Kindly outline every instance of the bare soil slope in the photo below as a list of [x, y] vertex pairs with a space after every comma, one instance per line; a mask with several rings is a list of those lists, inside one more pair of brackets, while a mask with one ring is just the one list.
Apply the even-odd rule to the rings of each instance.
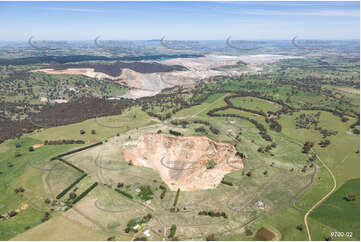
[[[236, 149], [232, 144], [213, 141], [207, 137], [196, 136], [182, 137], [165, 134], [145, 134], [136, 141], [128, 142], [123, 149], [123, 153], [126, 160], [136, 165], [150, 167], [158, 171], [161, 177], [167, 184], [171, 190], [175, 191], [179, 188], [183, 191], [203, 190], [214, 188], [222, 181], [224, 175], [238, 168], [243, 168], [242, 159], [236, 155]], [[207, 169], [207, 164], [215, 162], [214, 168]]]

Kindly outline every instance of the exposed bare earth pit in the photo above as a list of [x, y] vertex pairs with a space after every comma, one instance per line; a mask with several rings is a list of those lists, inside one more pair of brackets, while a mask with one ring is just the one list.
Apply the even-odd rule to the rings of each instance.
[[[302, 58], [297, 56], [269, 55], [241, 55], [237, 56], [217, 55], [207, 55], [203, 57], [189, 58], [177, 58], [160, 61], [160, 64], [171, 66], [174, 65], [184, 66], [188, 70], [182, 70], [167, 72], [141, 73], [128, 68], [121, 68], [121, 74], [117, 76], [111, 76], [101, 72], [96, 72], [94, 68], [69, 68], [62, 70], [55, 70], [50, 68], [35, 70], [31, 72], [42, 72], [50, 74], [66, 74], [81, 75], [93, 78], [103, 79], [105, 78], [113, 80], [126, 85], [132, 89], [128, 90], [126, 94], [118, 97], [112, 97], [113, 99], [124, 98], [130, 98], [134, 99], [146, 96], [152, 96], [157, 94], [163, 89], [178, 85], [185, 85], [194, 83], [202, 79], [222, 75], [240, 75], [246, 73], [256, 73], [263, 70], [265, 64], [269, 64], [282, 59], [297, 58]], [[235, 70], [215, 70], [214, 68], [230, 65], [234, 65], [241, 60], [248, 65], [245, 69]], [[149, 63], [154, 61], [143, 61]]]
[[119, 78], [120, 77], [113, 77], [104, 73], [100, 72], [95, 72], [94, 68], [70, 68], [62, 70], [55, 70], [51, 68], [45, 68], [43, 69], [33, 70], [29, 72], [41, 72], [49, 74], [66, 74], [77, 75], [81, 75], [93, 78], [103, 79], [104, 78], [113, 79], [115, 80]]
[[[211, 189], [216, 187], [222, 180], [224, 175], [234, 170], [244, 168], [242, 159], [236, 155], [237, 150], [231, 143], [216, 142], [204, 136], [194, 136], [182, 137], [165, 134], [145, 134], [136, 141], [126, 143], [123, 147], [124, 158], [135, 165], [149, 167], [158, 171], [162, 179], [169, 187], [172, 191], [176, 191], [178, 188], [183, 191], [189, 191]], [[210, 163], [215, 163], [214, 168], [206, 169]], [[232, 166], [227, 165], [228, 161]]]

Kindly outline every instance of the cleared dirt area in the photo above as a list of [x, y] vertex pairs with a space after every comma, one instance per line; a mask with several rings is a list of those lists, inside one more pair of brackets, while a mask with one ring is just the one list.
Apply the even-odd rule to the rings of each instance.
[[[204, 136], [194, 136], [182, 137], [165, 134], [145, 134], [136, 141], [126, 143], [123, 149], [123, 153], [126, 160], [136, 165], [150, 167], [158, 171], [161, 177], [167, 184], [172, 191], [176, 191], [178, 188], [183, 191], [189, 191], [211, 189], [216, 187], [222, 180], [224, 175], [234, 170], [243, 168], [242, 159], [235, 155], [237, 151], [232, 144], [219, 142], [216, 142]], [[227, 164], [227, 162], [232, 163], [232, 167]]]
[[101, 79], [106, 78], [115, 80], [119, 78], [120, 77], [113, 77], [104, 73], [100, 72], [95, 72], [94, 68], [70, 68], [62, 70], [55, 70], [51, 68], [47, 68], [43, 69], [33, 70], [30, 72], [41, 72], [49, 74], [65, 74], [78, 75], [82, 75], [93, 78], [97, 78]]
[[275, 234], [271, 231], [266, 228], [262, 227], [259, 231], [258, 229], [257, 235], [259, 239], [269, 241], [274, 239], [275, 238]]
[[351, 94], [357, 95], [357, 94], [359, 95], [360, 94], [360, 90], [358, 89], [351, 88], [345, 87], [336, 87], [336, 89], [346, 93]]
[[43, 144], [36, 144], [32, 146], [34, 150], [35, 149], [39, 148], [45, 145]]
[[190, 58], [178, 58], [165, 60], [160, 63], [170, 65], [181, 64], [189, 69], [205, 70], [213, 67], [217, 67], [229, 65], [233, 65], [240, 61], [242, 61], [248, 64], [258, 64], [271, 63], [282, 59], [297, 58], [301, 58], [294, 56], [276, 55], [264, 54], [262, 55], [241, 55], [237, 56], [217, 55], [208, 55], [204, 57]]

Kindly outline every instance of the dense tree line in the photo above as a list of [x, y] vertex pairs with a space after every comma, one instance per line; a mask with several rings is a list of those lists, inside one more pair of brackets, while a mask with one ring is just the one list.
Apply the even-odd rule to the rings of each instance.
[[197, 214], [202, 215], [204, 215], [212, 217], [222, 217], [226, 218], [228, 217], [225, 212], [221, 212], [207, 211], [201, 211]]
[[71, 144], [85, 144], [85, 141], [81, 140], [45, 140], [44, 143], [44, 145], [54, 145]]
[[272, 137], [269, 135], [268, 134], [266, 129], [263, 124], [260, 123], [253, 119], [243, 116], [236, 114], [224, 114], [226, 113], [217, 114], [217, 112], [226, 110], [230, 108], [229, 106], [225, 106], [225, 107], [216, 108], [209, 111], [207, 114], [208, 115], [212, 117], [232, 117], [241, 119], [246, 120], [252, 123], [259, 131], [259, 133], [263, 139], [269, 142], [273, 141], [272, 140]]

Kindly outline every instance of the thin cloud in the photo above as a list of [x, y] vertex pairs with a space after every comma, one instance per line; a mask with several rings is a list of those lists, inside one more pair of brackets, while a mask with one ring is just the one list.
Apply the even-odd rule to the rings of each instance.
[[56, 8], [48, 7], [44, 7], [42, 8], [38, 8], [43, 10], [58, 11], [62, 11], [75, 12], [79, 12], [96, 13], [100, 13], [104, 12], [103, 10], [93, 9], [84, 9], [68, 8]]
[[327, 16], [354, 17], [358, 17], [360, 16], [358, 11], [350, 10], [322, 10], [312, 11], [308, 10], [304, 11], [287, 11], [267, 10], [252, 10], [248, 11], [245, 11], [241, 13], [244, 14], [253, 15], [274, 16]]
[[[353, 2], [271, 2], [273, 1], [267, 2], [263, 2], [254, 1], [256, 2], [252, 2], [252, 4], [257, 5], [269, 5], [292, 6], [351, 6], [359, 3], [357, 1]], [[242, 5], [248, 4], [251, 2], [230, 1], [215, 1], [215, 3], [223, 4], [227, 4]]]

